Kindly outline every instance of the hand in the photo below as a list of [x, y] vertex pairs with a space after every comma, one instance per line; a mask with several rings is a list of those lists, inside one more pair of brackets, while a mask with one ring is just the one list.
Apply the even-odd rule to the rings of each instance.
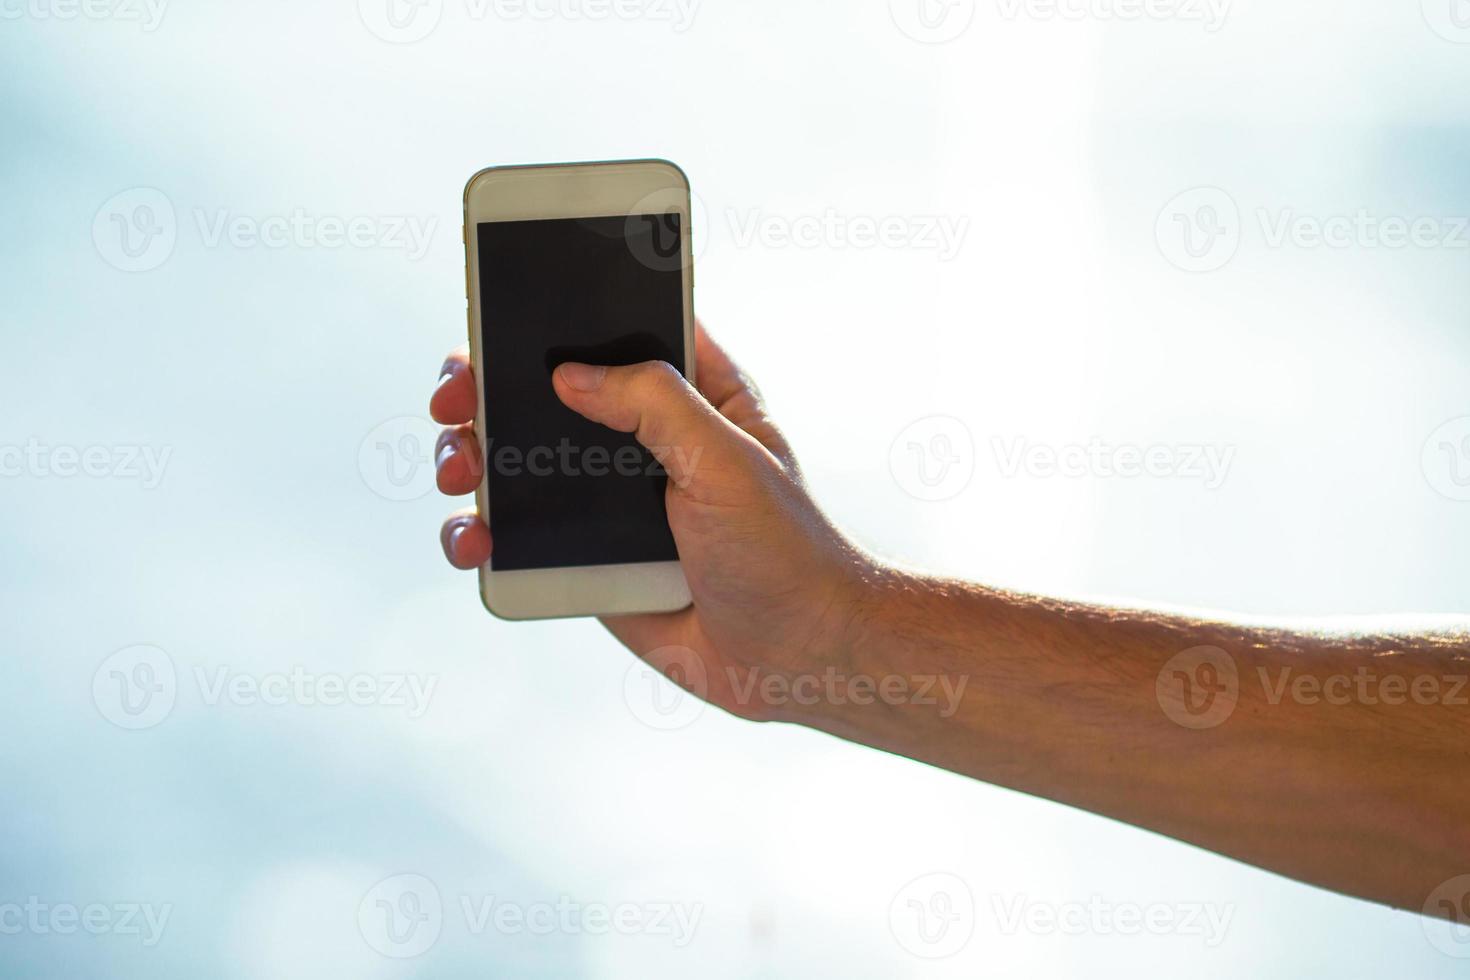
[[[573, 410], [667, 452], [667, 512], [694, 603], [682, 612], [607, 619], [611, 632], [670, 678], [743, 718], [798, 721], [840, 737], [1150, 829], [1311, 883], [1453, 920], [1470, 860], [1470, 787], [1465, 750], [1464, 670], [1470, 662], [1470, 626], [1463, 618], [1411, 628], [1258, 625], [1224, 618], [1032, 596], [882, 567], [849, 544], [811, 502], [786, 442], [767, 418], [755, 388], [701, 329], [696, 341], [698, 392], [666, 363], [607, 368], [563, 364], [553, 375], [556, 394]], [[431, 406], [434, 417], [453, 426], [440, 439], [437, 476], [446, 493], [469, 494], [479, 483], [481, 462], [470, 423], [478, 402], [466, 355], [452, 354]], [[1320, 694], [1349, 677], [1380, 677], [1404, 693], [1427, 685], [1442, 695], [1429, 701], [1376, 696], [1342, 704], [1320, 696], [1281, 698], [1263, 678], [1295, 676]], [[1183, 691], [1169, 686], [1171, 666], [1197, 654], [1236, 679], [1210, 698], [1225, 710], [1201, 727]], [[442, 534], [453, 564], [472, 569], [491, 557], [490, 531], [471, 511], [449, 519]], [[792, 698], [800, 683], [817, 698]]]
[[[641, 444], [658, 453], [668, 471], [667, 514], [694, 602], [681, 612], [604, 618], [606, 627], [633, 652], [716, 705], [753, 720], [787, 717], [788, 704], [762, 704], [758, 691], [761, 677], [849, 670], [853, 635], [864, 615], [868, 584], [878, 573], [876, 563], [845, 540], [811, 501], [788, 443], [768, 417], [756, 387], [700, 326], [696, 338], [696, 389], [665, 361], [610, 368], [565, 363], [552, 374], [556, 394], [570, 409], [618, 431], [634, 433]], [[434, 419], [447, 426], [435, 447], [439, 489], [450, 495], [472, 494], [479, 485], [483, 463], [472, 423], [479, 399], [466, 349], [458, 349], [447, 358], [430, 406]], [[442, 527], [441, 542], [452, 565], [473, 570], [491, 558], [493, 544], [489, 528], [472, 509], [452, 515]]]

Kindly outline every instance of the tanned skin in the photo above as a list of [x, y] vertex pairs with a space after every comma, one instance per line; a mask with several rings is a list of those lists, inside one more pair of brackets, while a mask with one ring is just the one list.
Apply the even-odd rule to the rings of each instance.
[[[566, 363], [552, 374], [556, 393], [571, 410], [636, 438], [661, 457], [670, 474], [666, 508], [694, 603], [679, 613], [606, 618], [605, 626], [629, 649], [712, 703], [744, 719], [793, 723], [1133, 824], [1338, 892], [1470, 924], [1470, 896], [1442, 895], [1444, 883], [1470, 871], [1470, 618], [1261, 624], [1230, 616], [1129, 608], [1027, 595], [912, 572], [882, 562], [855, 545], [827, 520], [809, 494], [789, 445], [768, 416], [756, 387], [701, 327], [697, 337], [697, 390], [665, 362], [608, 368]], [[475, 492], [484, 466], [472, 427], [478, 396], [467, 354], [461, 348], [446, 360], [430, 411], [445, 426], [435, 455], [440, 489], [451, 496]], [[490, 559], [494, 545], [486, 523], [469, 509], [447, 519], [440, 540], [455, 567], [474, 570]]]

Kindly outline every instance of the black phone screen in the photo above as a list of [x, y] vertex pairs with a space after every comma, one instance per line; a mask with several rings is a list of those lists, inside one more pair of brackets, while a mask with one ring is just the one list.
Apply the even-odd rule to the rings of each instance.
[[564, 406], [553, 391], [551, 373], [563, 361], [616, 366], [664, 359], [684, 374], [682, 230], [679, 214], [483, 222], [477, 226], [486, 447], [493, 571], [677, 560], [665, 509], [666, 471], [634, 438], [584, 419]]

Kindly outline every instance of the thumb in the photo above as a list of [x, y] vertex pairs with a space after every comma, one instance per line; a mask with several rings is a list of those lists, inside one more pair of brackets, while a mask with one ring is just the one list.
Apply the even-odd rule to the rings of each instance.
[[649, 361], [627, 366], [602, 367], [573, 362], [563, 363], [552, 373], [555, 392], [564, 404], [584, 417], [618, 431], [630, 433], [663, 464], [673, 485], [684, 490], [696, 481], [697, 473], [702, 484], [711, 472], [728, 471], [755, 441], [723, 417], [671, 364], [663, 361]]

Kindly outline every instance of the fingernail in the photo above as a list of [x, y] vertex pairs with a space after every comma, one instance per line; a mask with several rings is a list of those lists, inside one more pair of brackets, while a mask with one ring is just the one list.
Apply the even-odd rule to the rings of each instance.
[[451, 557], [455, 559], [459, 558], [459, 542], [467, 529], [467, 525], [461, 524], [454, 528], [451, 532], [449, 540], [449, 548]]
[[602, 386], [607, 370], [606, 366], [595, 366], [573, 362], [565, 362], [558, 369], [567, 385], [575, 390], [585, 392], [595, 391]]
[[455, 455], [457, 451], [455, 446], [451, 444], [446, 444], [439, 450], [435, 461], [436, 469], [442, 469], [447, 461]]

